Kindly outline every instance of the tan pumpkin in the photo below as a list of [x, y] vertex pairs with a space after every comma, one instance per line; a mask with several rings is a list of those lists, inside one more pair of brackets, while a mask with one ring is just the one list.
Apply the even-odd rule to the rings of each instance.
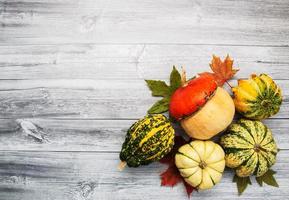
[[229, 126], [233, 119], [235, 112], [235, 108], [234, 103], [231, 97], [227, 91], [220, 87], [217, 87], [217, 84], [213, 76], [206, 74], [200, 76], [190, 80], [184, 84], [179, 88], [175, 91], [170, 100], [170, 105], [169, 109], [171, 117], [178, 121], [180, 121], [181, 125], [185, 131], [190, 137], [201, 140], [207, 140], [211, 138], [217, 134], [223, 131]]
[[228, 126], [229, 126], [233, 119], [235, 112], [235, 107], [232, 99], [228, 92], [219, 86], [216, 90], [215, 94], [206, 104], [206, 105], [197, 112], [191, 116], [181, 120], [181, 125], [188, 135], [194, 138], [202, 140], [210, 139], [212, 137], [221, 132]]
[[175, 157], [175, 163], [185, 181], [192, 186], [201, 190], [213, 188], [212, 187], [220, 181], [225, 167], [225, 159], [224, 161], [225, 154], [222, 148], [217, 144], [211, 141], [207, 141], [195, 140], [188, 144], [186, 144], [180, 147]]

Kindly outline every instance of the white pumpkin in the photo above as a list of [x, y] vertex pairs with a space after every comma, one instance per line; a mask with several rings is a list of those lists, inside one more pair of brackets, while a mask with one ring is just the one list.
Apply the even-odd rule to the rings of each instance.
[[211, 141], [206, 141], [196, 140], [191, 142], [180, 147], [175, 157], [175, 163], [179, 170], [182, 177], [184, 177], [185, 181], [192, 186], [200, 190], [209, 189], [219, 182], [220, 182], [225, 166], [225, 161], [224, 159], [225, 155], [223, 150], [221, 146]]

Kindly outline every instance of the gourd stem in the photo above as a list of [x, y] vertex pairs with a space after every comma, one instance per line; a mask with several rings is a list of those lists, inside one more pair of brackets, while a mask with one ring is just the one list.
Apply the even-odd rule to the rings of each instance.
[[260, 144], [256, 144], [254, 148], [255, 151], [257, 152], [262, 151], [267, 152], [267, 150], [263, 148]]
[[181, 86], [185, 86], [187, 81], [186, 80], [186, 72], [184, 68], [182, 67], [181, 66], [182, 71], [181, 76]]
[[203, 161], [202, 160], [199, 164], [199, 167], [202, 169], [206, 168], [207, 164]]
[[118, 166], [118, 170], [121, 171], [124, 169], [127, 164], [127, 162], [123, 161], [121, 161]]

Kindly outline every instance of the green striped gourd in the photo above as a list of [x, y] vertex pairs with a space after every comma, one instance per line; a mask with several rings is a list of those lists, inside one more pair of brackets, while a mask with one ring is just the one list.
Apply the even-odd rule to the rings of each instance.
[[258, 121], [254, 121], [245, 119], [242, 119], [237, 122], [232, 124], [228, 129], [226, 134], [221, 138], [221, 144], [223, 147], [225, 152], [225, 156], [226, 166], [232, 168], [236, 168], [236, 174], [240, 177], [245, 177], [249, 176], [253, 174], [259, 177], [266, 173], [269, 168], [275, 163], [276, 159], [277, 150], [277, 146], [272, 135], [271, 130], [266, 127], [262, 122]]
[[244, 80], [238, 80], [238, 86], [233, 88], [232, 90], [234, 94], [234, 99], [235, 106], [237, 111], [245, 117], [251, 119], [255, 119], [259, 120], [267, 118], [275, 114], [279, 111], [282, 101], [282, 97], [281, 90], [275, 83], [269, 75], [263, 74], [259, 76], [252, 74], [250, 79]]
[[120, 158], [121, 162], [120, 169], [126, 164], [130, 167], [137, 167], [141, 165], [146, 165], [154, 161], [160, 160], [163, 157], [170, 152], [174, 144], [174, 129], [169, 121], [164, 115], [160, 114], [154, 115], [148, 115], [136, 122], [130, 127], [128, 131], [120, 153]]

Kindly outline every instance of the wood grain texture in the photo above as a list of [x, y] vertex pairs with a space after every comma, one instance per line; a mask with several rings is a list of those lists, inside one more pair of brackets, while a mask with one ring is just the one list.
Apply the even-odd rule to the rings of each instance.
[[288, 0], [271, 1], [245, 0], [241, 1], [211, 0], [202, 1], [198, 0], [182, 0], [178, 1], [172, 0], [162, 1], [148, 0], [144, 1], [92, 0], [79, 1], [75, 0], [50, 0], [46, 1], [36, 0], [15, 0], [9, 1], [1, 0], [1, 25], [6, 29], [1, 29], [2, 44], [39, 44], [72, 43], [178, 43], [219, 44], [268, 45], [288, 45], [288, 29], [289, 25], [288, 18]]
[[[0, 80], [0, 118], [16, 118], [39, 117], [77, 118], [96, 119], [135, 119], [143, 117], [151, 106], [159, 98], [153, 97], [152, 98], [144, 80], [116, 80], [112, 81], [108, 80], [76, 79], [61, 79], [57, 80]], [[277, 115], [272, 118], [289, 118], [289, 95], [289, 87], [288, 80], [276, 80], [277, 84], [283, 89], [283, 105]], [[231, 84], [236, 86], [236, 81], [232, 81]]]
[[0, 51], [0, 66], [1, 68], [0, 79], [106, 79], [112, 80], [117, 79], [166, 79], [173, 65], [185, 67], [189, 77], [191, 77], [203, 71], [209, 70], [209, 64], [211, 60], [211, 55], [214, 54], [224, 57], [229, 53], [235, 59], [235, 67], [241, 69], [235, 78], [245, 78], [254, 73], [268, 73], [275, 79], [288, 79], [289, 51], [289, 47], [253, 46], [204, 45], [188, 45], [184, 44], [172, 45], [154, 45], [150, 44], [128, 45], [107, 45], [85, 44], [70, 44], [62, 45], [58, 44], [56, 45], [31, 45], [1, 46]]
[[[134, 120], [68, 120], [32, 118], [30, 119], [0, 119], [0, 151], [8, 150], [29, 151], [79, 151], [108, 152], [119, 152], [128, 128], [136, 121]], [[272, 120], [265, 120], [264, 122], [272, 131], [279, 148], [289, 150], [288, 131], [288, 119], [276, 119]], [[180, 127], [176, 126], [176, 129], [179, 134], [183, 132]]]
[[[137, 199], [166, 199], [170, 200], [187, 198], [182, 184], [174, 188], [166, 187], [160, 187], [159, 173], [167, 166], [157, 163], [138, 168], [128, 168], [121, 172], [117, 171], [118, 157], [118, 153], [105, 153], [99, 154], [91, 152], [19, 152], [1, 151], [0, 156], [0, 168], [1, 180], [0, 187], [1, 195], [0, 199], [20, 199], [24, 200], [37, 199], [57, 199], [68, 200], [72, 199], [76, 200], [91, 199], [114, 199], [112, 200], [126, 199], [130, 200]], [[232, 182], [233, 173], [229, 170], [226, 171], [223, 178], [219, 184], [211, 190], [197, 193], [194, 193], [192, 199], [235, 199], [263, 199], [265, 194], [267, 199], [274, 199], [287, 198], [289, 194], [288, 175], [289, 166], [288, 151], [281, 150], [278, 155], [278, 160], [273, 169], [278, 171], [276, 178], [281, 186], [277, 188], [267, 186], [259, 187], [254, 179], [252, 179], [253, 186], [250, 186], [243, 196], [238, 197], [236, 187]]]
[[118, 154], [127, 129], [137, 119], [145, 115], [146, 111], [158, 98], [151, 97], [143, 79], [167, 79], [173, 65], [186, 67], [189, 78], [197, 73], [208, 70], [212, 54], [224, 56], [228, 53], [235, 59], [235, 66], [241, 70], [231, 83], [235, 85], [238, 78], [246, 78], [252, 73], [266, 73], [273, 77], [283, 90], [284, 102], [278, 115], [264, 121], [272, 130], [280, 149], [277, 162], [274, 168], [279, 173], [276, 175], [280, 188], [265, 187], [259, 188], [255, 180], [242, 197], [237, 196], [236, 188], [232, 181], [233, 174], [227, 169], [221, 182], [213, 190], [193, 194], [193, 198], [198, 200], [207, 199], [266, 199], [271, 200], [288, 199], [289, 193], [288, 169], [289, 89], [289, 4], [288, 0], [244, 0], [240, 1], [214, 0], [122, 0], [0, 0], [0, 200], [107, 200], [164, 199], [169, 200], [186, 199], [184, 188], [180, 185], [173, 189], [160, 187], [159, 174], [166, 167], [158, 163], [136, 169], [127, 169], [122, 172], [117, 172]]

